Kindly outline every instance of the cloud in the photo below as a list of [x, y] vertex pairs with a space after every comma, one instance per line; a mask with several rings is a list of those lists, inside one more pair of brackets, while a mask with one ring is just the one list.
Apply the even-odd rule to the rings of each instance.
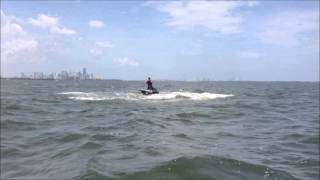
[[224, 34], [228, 34], [237, 33], [241, 32], [241, 26], [243, 19], [240, 15], [233, 12], [238, 8], [242, 6], [252, 7], [258, 4], [252, 2], [230, 1], [185, 1], [187, 2], [179, 1], [172, 1], [174, 2], [147, 3], [146, 5], [156, 6], [156, 9], [169, 15], [169, 19], [166, 25], [182, 30], [187, 30], [192, 29], [196, 27], [203, 27], [209, 30], [209, 31]]
[[76, 31], [75, 31], [71, 29], [63, 28], [54, 27], [50, 29], [50, 32], [54, 34], [59, 34], [68, 35], [72, 35], [76, 34]]
[[22, 27], [22, 26], [17, 23], [18, 19], [13, 16], [9, 17], [5, 15], [3, 11], [1, 9], [1, 34], [2, 38], [7, 38], [21, 36], [25, 35], [26, 33]]
[[97, 42], [95, 43], [96, 47], [101, 48], [112, 48], [115, 46], [110, 42], [107, 41], [103, 42]]
[[132, 59], [126, 58], [128, 57], [124, 57], [122, 58], [118, 58], [113, 60], [113, 62], [120, 65], [121, 66], [128, 66], [137, 67], [141, 65], [136, 61]]
[[9, 37], [21, 35], [24, 35], [25, 33], [25, 32], [22, 27], [18, 24], [13, 23], [9, 23], [4, 26], [1, 26], [1, 33], [4, 38]]
[[274, 15], [262, 22], [266, 22], [264, 24], [260, 24], [261, 28], [261, 32], [256, 35], [263, 43], [289, 48], [301, 45], [307, 45], [311, 43], [315, 37], [319, 38], [319, 12], [314, 11], [310, 11], [304, 10], [306, 11], [292, 11], [282, 12]]
[[99, 20], [91, 20], [93, 21], [89, 21], [88, 24], [90, 27], [95, 28], [101, 28], [105, 26], [104, 22], [103, 22]]
[[260, 3], [257, 1], [247, 1], [249, 7], [253, 7], [258, 5]]
[[1, 50], [1, 58], [2, 62], [6, 64], [7, 63], [12, 64], [25, 61], [29, 62], [32, 61], [36, 61], [37, 58], [32, 56], [33, 54], [37, 53], [39, 45], [38, 41], [30, 37], [26, 36], [25, 37], [21, 37], [8, 39], [4, 40], [1, 39], [1, 45], [2, 43]]
[[243, 51], [239, 53], [239, 57], [241, 58], [248, 59], [258, 59], [264, 56], [263, 55], [263, 54], [258, 52], [250, 51]]
[[38, 41], [37, 41], [30, 36], [23, 28], [19, 23], [23, 22], [22, 21], [14, 16], [7, 16], [1, 9], [1, 59], [3, 63], [13, 63], [20, 62], [25, 60], [29, 61], [26, 57], [33, 53], [37, 51], [38, 47]]
[[94, 48], [90, 50], [90, 53], [95, 56], [100, 56], [104, 54], [104, 51], [100, 49], [96, 48]]
[[24, 22], [24, 20], [19, 18], [15, 16], [9, 15], [5, 15], [5, 13], [1, 10], [0, 9], [1, 13], [1, 25], [2, 25], [8, 22], [8, 21], [13, 22], [20, 24], [23, 24]]
[[49, 28], [58, 26], [58, 18], [48, 16], [43, 14], [39, 14], [37, 19], [29, 18], [29, 23], [35, 26], [37, 26], [43, 28]]
[[114, 47], [114, 46], [111, 42], [107, 41], [101, 42], [103, 41], [98, 41], [100, 42], [96, 42], [94, 46], [90, 51], [91, 54], [95, 56], [99, 56], [103, 55], [106, 51], [106, 50]]
[[40, 14], [39, 13], [38, 18], [34, 19], [33, 18], [29, 18], [29, 23], [37, 27], [39, 27], [45, 29], [49, 29], [50, 32], [54, 34], [69, 35], [75, 35], [76, 33], [76, 31], [75, 30], [62, 27], [60, 27], [59, 20], [58, 18], [49, 16], [48, 15]]
[[19, 53], [29, 51], [29, 52], [37, 49], [38, 45], [38, 42], [34, 40], [19, 39], [15, 39], [13, 40], [8, 42], [3, 46], [1, 48], [1, 52], [3, 53], [4, 57], [9, 56], [13, 56]]

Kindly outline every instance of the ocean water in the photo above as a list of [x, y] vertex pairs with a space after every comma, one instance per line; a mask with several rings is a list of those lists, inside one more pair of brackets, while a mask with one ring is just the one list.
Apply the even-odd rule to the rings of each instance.
[[1, 79], [1, 179], [117, 179], [156, 180], [239, 179], [249, 180], [272, 179], [301, 179], [308, 180], [319, 179], [319, 83], [301, 82], [193, 82], [155, 81], [154, 85], [161, 93], [150, 96], [143, 96], [137, 91], [145, 86], [144, 81], [124, 81], [112, 80], [76, 81], [7, 80]]

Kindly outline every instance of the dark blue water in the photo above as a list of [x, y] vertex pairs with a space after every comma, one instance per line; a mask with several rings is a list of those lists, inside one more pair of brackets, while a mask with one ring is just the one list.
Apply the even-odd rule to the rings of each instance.
[[143, 81], [64, 81], [8, 80], [1, 79], [1, 179], [15, 178], [26, 179], [162, 179], [246, 179], [319, 179], [319, 83], [297, 82], [192, 82], [156, 81], [154, 85], [160, 90], [160, 95], [144, 96], [137, 91], [145, 86]]

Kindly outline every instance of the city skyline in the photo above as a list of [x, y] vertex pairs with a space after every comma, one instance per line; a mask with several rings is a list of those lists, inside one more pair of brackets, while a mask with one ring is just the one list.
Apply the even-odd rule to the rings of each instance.
[[30, 74], [34, 72], [57, 72], [63, 69], [70, 69], [74, 71], [86, 67], [98, 77], [106, 79], [142, 80], [148, 77], [154, 79], [185, 80], [207, 79], [218, 80], [227, 80], [234, 79], [254, 81], [319, 81], [319, 1], [166, 1], [46, 1], [6, 1], [1, 1], [1, 77], [8, 77], [19, 76], [21, 71]]
[[90, 80], [97, 79], [94, 75], [93, 73], [87, 73], [87, 69], [83, 67], [82, 71], [75, 71], [67, 70], [69, 71], [63, 70], [59, 72], [43, 73], [45, 72], [34, 72], [30, 74], [29, 74], [22, 72], [20, 73], [20, 77], [16, 77], [16, 78], [27, 79], [47, 79], [51, 80], [55, 79], [66, 80]]

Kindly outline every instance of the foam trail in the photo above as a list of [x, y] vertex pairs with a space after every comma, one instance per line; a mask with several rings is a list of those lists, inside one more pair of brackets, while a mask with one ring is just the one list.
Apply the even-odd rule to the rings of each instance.
[[218, 98], [224, 98], [232, 96], [234, 95], [229, 94], [217, 94], [205, 92], [204, 93], [184, 92], [164, 92], [159, 94], [147, 95], [149, 96], [142, 95], [138, 93], [134, 93], [114, 92], [66, 92], [58, 93], [58, 94], [63, 95], [67, 95], [68, 98], [73, 100], [88, 101], [94, 101], [115, 100], [129, 100], [133, 101], [140, 100], [151, 100], [155, 101], [164, 100], [194, 100], [198, 101], [203, 100], [212, 100]]
[[141, 99], [139, 94], [135, 93], [130, 93], [112, 92], [62, 92], [57, 94], [62, 95], [69, 95], [68, 98], [68, 99], [84, 101], [95, 101], [114, 100], [118, 99], [121, 100], [137, 100]]
[[209, 100], [219, 98], [223, 98], [232, 96], [234, 95], [221, 94], [207, 93], [209, 92], [201, 93], [183, 92], [171, 92], [169, 93], [159, 94], [155, 94], [151, 96], [147, 96], [146, 99], [159, 100], [163, 100], [178, 99], [182, 99], [199, 100]]
[[82, 92], [60, 92], [62, 93], [58, 93], [56, 94], [69, 95], [69, 94], [72, 95], [85, 95], [90, 93]]

